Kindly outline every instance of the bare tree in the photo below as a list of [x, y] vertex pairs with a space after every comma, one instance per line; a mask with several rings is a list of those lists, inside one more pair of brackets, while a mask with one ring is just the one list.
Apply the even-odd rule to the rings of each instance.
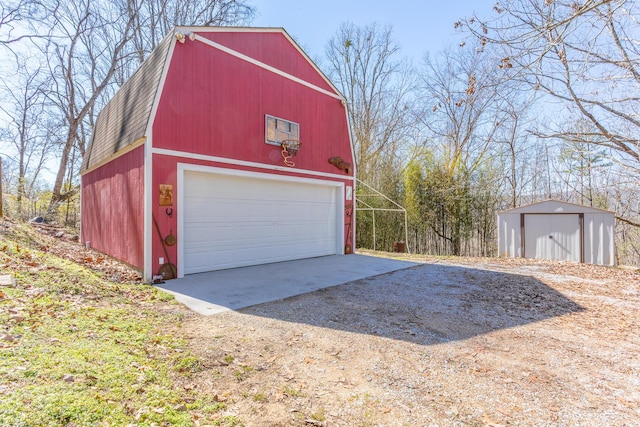
[[610, 208], [614, 209], [616, 213], [616, 263], [621, 264], [640, 266], [640, 188], [636, 179], [628, 179], [617, 180], [616, 184], [609, 189], [609, 194], [613, 203]]
[[33, 0], [19, 0], [17, 1], [11, 1], [0, 3], [0, 44], [6, 47], [11, 44], [33, 37], [39, 37], [38, 33], [31, 33], [29, 24], [32, 19], [37, 19], [42, 18], [41, 8], [38, 2]]
[[[554, 137], [578, 143], [588, 141], [612, 150], [613, 158], [635, 173], [640, 175], [640, 98], [636, 94], [640, 92], [640, 12], [633, 0], [589, 0], [578, 2], [571, 0], [504, 0], [495, 6], [496, 18], [484, 21], [476, 17], [458, 23], [473, 32], [484, 46], [491, 44], [502, 47], [501, 59], [497, 65], [509, 76], [543, 93], [558, 106], [547, 105], [558, 120], [548, 120], [548, 126], [539, 133], [539, 137]], [[593, 130], [590, 134], [576, 132], [564, 124], [577, 121], [567, 119], [568, 114], [588, 120]]]
[[511, 119], [502, 106], [505, 95], [501, 93], [502, 86], [489, 57], [470, 46], [461, 46], [454, 51], [446, 50], [433, 60], [426, 55], [423, 70], [420, 74], [420, 98], [423, 108], [420, 115], [433, 159], [425, 165], [425, 220], [437, 238], [435, 251], [440, 254], [489, 253], [489, 245], [493, 245], [494, 212], [500, 200], [501, 177], [496, 171], [499, 165], [494, 159], [500, 153], [496, 148], [498, 131], [504, 128]]
[[470, 173], [479, 165], [495, 140], [496, 131], [507, 121], [507, 117], [499, 107], [501, 100], [499, 94], [500, 82], [484, 56], [478, 54], [472, 49], [465, 48], [454, 51], [443, 51], [440, 57], [433, 61], [428, 55], [424, 60], [424, 70], [421, 74], [421, 98], [424, 106], [420, 118], [431, 137], [436, 143], [452, 169], [462, 166]]
[[[18, 174], [15, 162], [11, 158], [2, 156], [2, 160], [3, 170], [3, 174], [1, 178], [2, 182], [3, 191], [5, 194], [13, 192], [17, 186], [17, 178]], [[0, 128], [0, 136], [1, 138], [3, 133]]]
[[387, 160], [395, 158], [411, 127], [412, 113], [412, 91], [414, 84], [409, 66], [398, 58], [401, 48], [392, 40], [392, 27], [381, 28], [375, 24], [364, 26], [358, 26], [351, 23], [344, 23], [326, 45], [326, 55], [328, 59], [329, 75], [347, 99], [349, 116], [354, 140], [358, 178], [377, 186], [383, 164], [390, 164]]
[[[586, 138], [582, 138], [583, 142], [566, 141], [561, 148], [557, 161], [560, 179], [567, 188], [567, 199], [581, 204], [599, 208], [608, 208], [606, 192], [614, 184], [610, 178], [613, 163], [607, 159], [607, 149], [590, 141]], [[573, 125], [573, 131], [577, 134], [581, 133], [592, 134], [591, 124], [584, 119]]]
[[60, 157], [60, 163], [52, 191], [52, 196], [46, 217], [52, 218], [56, 216], [59, 205], [77, 192], [77, 188], [69, 188], [63, 192], [63, 186], [73, 148], [77, 148], [83, 154], [85, 141], [81, 140], [79, 130], [83, 122], [92, 111], [96, 101], [109, 84], [117, 69], [126, 56], [126, 45], [132, 38], [135, 21], [128, 12], [116, 8], [106, 9], [107, 5], [90, 0], [81, 0], [77, 2], [65, 3], [51, 12], [52, 25], [57, 29], [56, 38], [50, 38], [44, 49], [44, 53], [47, 57], [51, 75], [52, 89], [49, 93], [49, 98], [56, 106], [66, 125], [66, 129]]
[[506, 83], [499, 92], [500, 100], [498, 107], [501, 112], [502, 121], [497, 132], [496, 141], [500, 143], [504, 150], [500, 156], [505, 163], [504, 170], [505, 183], [509, 194], [509, 200], [508, 207], [514, 208], [521, 204], [521, 196], [531, 181], [534, 174], [531, 164], [531, 159], [535, 157], [535, 148], [531, 142], [531, 137], [528, 127], [531, 122], [529, 115], [533, 101], [532, 97], [520, 96], [517, 91], [509, 90], [510, 86]]
[[254, 10], [243, 1], [215, 1], [193, 0], [179, 3], [175, 1], [120, 1], [81, 0], [50, 5], [49, 26], [55, 29], [42, 48], [50, 68], [52, 87], [49, 97], [57, 107], [66, 124], [65, 136], [60, 155], [60, 159], [47, 216], [51, 218], [56, 216], [59, 205], [77, 192], [78, 186], [65, 185], [65, 177], [75, 177], [70, 159], [79, 159], [83, 154], [95, 113], [111, 89], [124, 82], [173, 25], [182, 24], [177, 19], [193, 25], [233, 23], [250, 18]]
[[40, 67], [30, 71], [24, 63], [18, 67], [17, 76], [10, 82], [5, 78], [1, 78], [6, 103], [0, 105], [0, 110], [7, 118], [5, 132], [1, 139], [6, 140], [13, 149], [14, 155], [10, 155], [17, 165], [17, 186], [16, 191], [17, 203], [16, 212], [19, 217], [23, 214], [23, 199], [26, 193], [30, 193], [42, 170], [46, 161], [51, 156], [54, 140], [48, 132], [54, 131], [55, 127], [49, 117], [44, 90], [47, 84]]
[[193, 25], [206, 26], [244, 25], [251, 22], [256, 10], [244, 0], [192, 0], [181, 2], [173, 0], [121, 0], [125, 4], [130, 4], [129, 10], [134, 14], [136, 22], [134, 29], [133, 48], [138, 56], [137, 63], [141, 63], [148, 54], [174, 26], [189, 26]]
[[9, 44], [17, 41], [21, 38], [13, 34], [15, 29], [13, 25], [21, 19], [21, 13], [24, 1], [21, 1], [17, 3], [2, 3], [0, 6], [0, 29], [2, 32], [2, 37], [0, 37], [0, 44]]

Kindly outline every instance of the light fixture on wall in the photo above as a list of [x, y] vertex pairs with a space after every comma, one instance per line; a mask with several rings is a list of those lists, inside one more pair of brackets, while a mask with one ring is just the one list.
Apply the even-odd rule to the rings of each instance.
[[187, 33], [185, 34], [178, 32], [176, 32], [175, 36], [178, 42], [182, 43], [183, 45], [187, 37], [190, 39], [188, 40], [194, 41], [196, 37], [196, 34], [192, 32]]

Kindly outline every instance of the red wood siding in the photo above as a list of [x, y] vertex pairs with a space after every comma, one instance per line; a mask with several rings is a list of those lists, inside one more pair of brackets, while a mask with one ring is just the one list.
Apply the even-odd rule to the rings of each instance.
[[[265, 143], [265, 114], [299, 123], [302, 147], [294, 160], [296, 166], [284, 172], [272, 173], [306, 176], [298, 173], [299, 168], [344, 176], [344, 185], [352, 185], [353, 169], [349, 175], [329, 163], [329, 157], [339, 156], [352, 164], [349, 134], [345, 108], [338, 99], [305, 86], [200, 42], [187, 40], [184, 44], [176, 44], [153, 125], [153, 147], [271, 165], [284, 166], [280, 148]], [[225, 32], [203, 32], [202, 36], [331, 92], [332, 88], [298, 50], [281, 33]], [[154, 154], [153, 158], [152, 209], [164, 237], [172, 231], [177, 236], [178, 211], [177, 206], [177, 161], [209, 166], [240, 168], [227, 164]], [[174, 189], [173, 217], [168, 217], [165, 206], [159, 206], [159, 184], [171, 184]], [[159, 258], [165, 256], [160, 237], [154, 227], [152, 238], [152, 271], [155, 275], [160, 267]], [[166, 248], [171, 262], [179, 266], [176, 246]], [[345, 244], [349, 234], [347, 225], [351, 218], [344, 214]], [[264, 168], [241, 168], [265, 172]], [[354, 201], [345, 201], [346, 207]]]
[[[339, 100], [290, 80], [200, 42], [188, 42], [176, 45], [153, 127], [153, 146], [161, 148], [275, 165], [283, 165], [280, 149], [264, 142], [265, 114], [300, 123], [302, 147], [295, 160], [296, 168], [340, 174], [344, 173], [327, 162], [330, 157], [339, 156], [352, 164], [345, 109]], [[229, 33], [203, 33], [238, 50], [245, 45], [244, 52], [267, 62], [268, 49], [276, 49], [279, 54], [270, 56], [272, 63], [299, 77], [317, 84], [319, 76], [298, 51], [280, 34]], [[255, 47], [250, 41], [254, 41], [260, 47]]]
[[[153, 158], [153, 186], [152, 209], [161, 231], [161, 235], [165, 237], [172, 231], [174, 235], [180, 238], [177, 234], [177, 224], [179, 212], [177, 208], [177, 202], [179, 195], [177, 189], [177, 166], [178, 162], [221, 168], [229, 167], [228, 164], [198, 160], [155, 154]], [[157, 274], [160, 265], [159, 257], [166, 257], [160, 237], [154, 227], [152, 238], [152, 268], [153, 274]], [[166, 212], [166, 206], [159, 206], [159, 184], [168, 184], [173, 186], [173, 216], [169, 217]], [[352, 220], [346, 214], [346, 210], [350, 213], [351, 209], [345, 209], [344, 222], [344, 231], [345, 245], [350, 244], [353, 248], [353, 237], [354, 231], [352, 227], [349, 237], [348, 223]], [[171, 262], [177, 266], [180, 261], [177, 256], [177, 246], [166, 247]], [[346, 175], [344, 180], [334, 179], [329, 180], [345, 182], [345, 186], [354, 184]], [[241, 168], [244, 170], [264, 173], [265, 169], [257, 168]], [[297, 173], [292, 169], [290, 175], [305, 177], [310, 176]], [[353, 200], [349, 201], [345, 200], [345, 207], [353, 203]]]
[[281, 32], [207, 32], [200, 35], [259, 61], [302, 79], [329, 91], [334, 91], [331, 87], [312, 65], [290, 42]]
[[82, 176], [82, 242], [91, 242], [91, 247], [142, 270], [144, 263], [143, 224], [144, 196], [144, 169], [143, 164], [145, 147], [141, 146], [107, 164]]
[[[154, 275], [157, 274], [160, 266], [159, 257], [165, 258], [165, 263], [170, 262], [175, 265], [178, 266], [177, 253], [177, 245], [171, 246], [165, 246], [167, 253], [166, 255], [162, 245], [162, 240], [172, 232], [174, 236], [181, 238], [177, 234], [177, 218], [179, 213], [177, 207], [177, 199], [178, 195], [177, 186], [177, 159], [169, 156], [153, 155], [153, 162], [152, 208], [152, 210], [160, 230], [160, 235], [154, 225], [152, 232], [152, 271]], [[167, 184], [173, 186], [173, 206], [159, 206], [159, 188], [160, 184]], [[166, 213], [169, 207], [172, 211], [174, 215], [170, 216]]]

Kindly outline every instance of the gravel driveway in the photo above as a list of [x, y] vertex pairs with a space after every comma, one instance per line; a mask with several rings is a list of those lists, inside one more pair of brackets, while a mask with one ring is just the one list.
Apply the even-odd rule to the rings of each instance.
[[414, 257], [419, 266], [279, 301], [207, 317], [188, 313], [182, 326], [193, 352], [204, 360], [200, 373], [183, 378], [183, 386], [214, 395], [227, 407], [222, 415], [231, 416], [248, 426], [508, 426], [640, 426], [640, 273], [578, 264], [499, 259], [468, 259], [441, 260]]

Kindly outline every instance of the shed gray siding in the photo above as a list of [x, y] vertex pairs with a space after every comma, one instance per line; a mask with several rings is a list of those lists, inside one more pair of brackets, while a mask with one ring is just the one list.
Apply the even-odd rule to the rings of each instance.
[[589, 264], [610, 265], [615, 265], [615, 261], [614, 242], [615, 238], [614, 231], [615, 221], [613, 212], [605, 213], [585, 213], [584, 218], [584, 239], [585, 243], [584, 252], [584, 262]]
[[[518, 257], [573, 260], [591, 264], [606, 265], [615, 265], [614, 232], [614, 212], [552, 200], [545, 201], [504, 211], [498, 214], [498, 256], [514, 258]], [[570, 236], [575, 232], [575, 228], [564, 233], [560, 224], [573, 224], [573, 220], [567, 217], [575, 217], [576, 224], [579, 224], [579, 242]], [[559, 254], [540, 246], [548, 242], [547, 238], [559, 245], [564, 246], [565, 254]], [[553, 230], [546, 237], [541, 231], [546, 227], [540, 221], [547, 221]], [[555, 215], [563, 215], [563, 221], [553, 221]], [[537, 242], [530, 239], [538, 239]]]

